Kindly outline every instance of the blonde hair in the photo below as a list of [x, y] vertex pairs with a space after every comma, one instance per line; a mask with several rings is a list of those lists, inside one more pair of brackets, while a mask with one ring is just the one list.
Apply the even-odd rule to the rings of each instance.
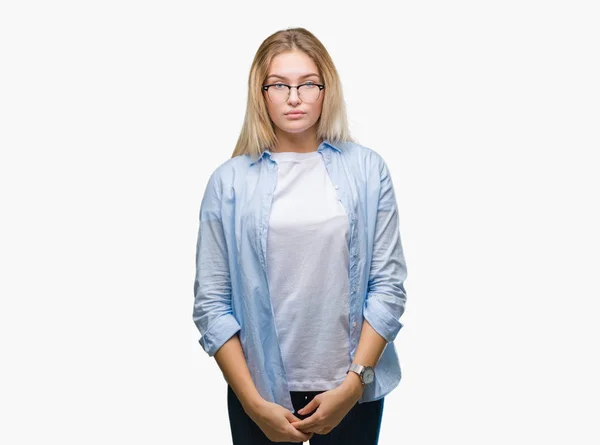
[[321, 115], [317, 123], [317, 137], [331, 142], [346, 141], [354, 142], [349, 131], [345, 106], [340, 79], [334, 64], [324, 45], [311, 33], [303, 28], [293, 28], [277, 31], [263, 41], [256, 53], [250, 69], [248, 84], [248, 97], [245, 117], [241, 131], [232, 156], [248, 154], [255, 159], [259, 157], [265, 149], [274, 147], [278, 143], [261, 88], [266, 78], [270, 64], [272, 59], [279, 54], [292, 51], [302, 51], [312, 59], [317, 67], [325, 85]]

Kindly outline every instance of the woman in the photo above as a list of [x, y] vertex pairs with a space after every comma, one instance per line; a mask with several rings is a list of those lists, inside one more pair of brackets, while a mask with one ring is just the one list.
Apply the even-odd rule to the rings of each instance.
[[200, 343], [209, 356], [214, 356], [228, 384], [228, 410], [234, 445], [246, 444], [293, 443], [377, 445], [385, 396], [397, 386], [402, 376], [393, 341], [402, 325], [398, 320], [404, 311], [406, 267], [400, 238], [394, 189], [386, 163], [376, 152], [353, 141], [348, 130], [341, 84], [335, 67], [323, 44], [304, 28], [282, 30], [268, 37], [259, 47], [250, 70], [248, 101], [244, 124], [232, 157], [211, 174], [201, 205], [196, 264], [194, 320], [201, 334]]

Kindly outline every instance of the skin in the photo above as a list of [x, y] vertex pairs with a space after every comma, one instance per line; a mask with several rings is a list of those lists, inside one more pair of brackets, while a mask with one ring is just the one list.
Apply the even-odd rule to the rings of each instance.
[[[305, 407], [298, 411], [299, 414], [313, 413], [305, 419], [300, 421], [293, 421], [292, 425], [300, 431], [307, 433], [327, 434], [341, 422], [346, 415], [362, 396], [363, 388], [359, 376], [353, 372], [348, 372], [346, 378], [338, 387], [315, 396]], [[378, 334], [365, 318], [362, 327], [361, 334], [353, 362], [369, 366], [375, 367], [387, 344], [386, 340]]]
[[244, 410], [248, 415], [260, 428], [272, 442], [306, 442], [312, 437], [312, 433], [307, 434], [295, 428], [290, 422], [301, 420], [287, 409], [277, 404], [269, 402], [261, 397], [255, 386], [248, 368], [239, 337], [237, 333], [218, 349], [214, 356], [226, 380], [240, 401]]
[[[326, 434], [338, 425], [363, 395], [363, 388], [359, 375], [350, 371], [343, 382], [337, 387], [319, 394], [298, 413], [302, 414], [313, 413], [302, 421], [284, 407], [261, 399], [254, 387], [242, 398], [245, 410], [271, 441], [307, 441], [314, 433]], [[292, 89], [288, 100], [281, 104], [271, 103], [264, 91], [264, 96], [270, 118], [274, 124], [279, 143], [272, 149], [279, 152], [290, 151], [303, 153], [316, 150], [322, 141], [317, 136], [317, 123], [321, 113], [326, 87], [321, 93], [317, 102], [308, 104], [301, 101], [296, 89]], [[264, 85], [279, 81], [291, 85], [298, 85], [308, 80], [312, 80], [322, 84], [322, 78], [315, 76], [303, 78], [306, 74], [319, 72], [313, 60], [303, 52], [295, 51], [280, 54], [272, 59]], [[357, 350], [353, 362], [375, 367], [387, 343], [372, 327], [368, 322], [364, 320]], [[245, 378], [248, 382], [245, 388], [250, 387], [250, 379], [243, 356], [236, 336], [231, 340], [234, 344], [238, 365], [229, 367], [232, 371], [230, 377], [235, 380], [233, 369], [243, 369]], [[288, 119], [284, 114], [294, 108], [306, 113], [301, 119]], [[281, 77], [271, 77], [274, 73]]]
[[[317, 123], [322, 111], [323, 100], [327, 90], [323, 88], [317, 101], [313, 103], [305, 103], [301, 101], [297, 93], [297, 89], [293, 88], [287, 101], [280, 104], [270, 102], [266, 90], [263, 94], [270, 118], [274, 125], [279, 144], [271, 150], [279, 152], [288, 151], [305, 153], [316, 150], [322, 141], [317, 136]], [[281, 82], [289, 85], [296, 86], [310, 80], [316, 83], [323, 83], [321, 76], [301, 77], [311, 73], [319, 74], [318, 68], [312, 59], [301, 51], [281, 53], [273, 58], [263, 85]], [[307, 113], [300, 118], [290, 119], [284, 114], [292, 110], [299, 110]]]

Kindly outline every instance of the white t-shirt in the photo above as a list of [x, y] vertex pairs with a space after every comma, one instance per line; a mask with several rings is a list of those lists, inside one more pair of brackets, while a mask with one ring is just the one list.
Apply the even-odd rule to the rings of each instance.
[[349, 257], [348, 248], [349, 226], [347, 215], [328, 174], [321, 155], [318, 151], [305, 153], [287, 152], [273, 152], [272, 157], [277, 163], [278, 176], [270, 213], [267, 243], [267, 275], [277, 331], [290, 391], [320, 391], [336, 388], [346, 377], [346, 372], [351, 362], [349, 347]]

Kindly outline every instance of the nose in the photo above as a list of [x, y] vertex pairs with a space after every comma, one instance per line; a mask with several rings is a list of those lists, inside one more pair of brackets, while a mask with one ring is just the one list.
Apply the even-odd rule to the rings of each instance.
[[295, 104], [301, 101], [298, 94], [298, 89], [296, 88], [291, 88], [290, 91], [288, 99], [288, 103], [291, 104]]

